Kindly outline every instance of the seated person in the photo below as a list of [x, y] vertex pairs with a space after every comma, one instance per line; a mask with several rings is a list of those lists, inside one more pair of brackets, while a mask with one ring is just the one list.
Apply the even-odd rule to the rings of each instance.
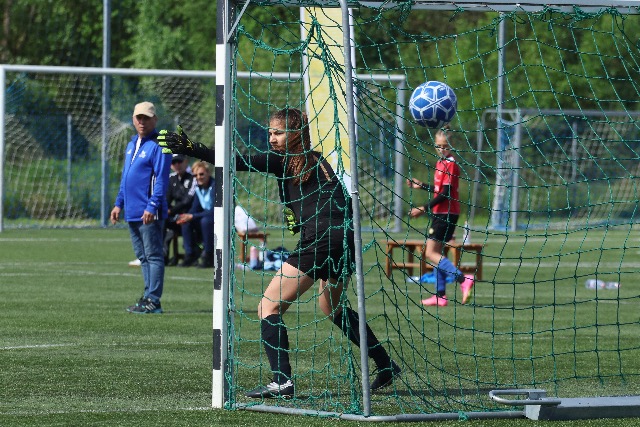
[[[181, 226], [175, 222], [180, 214], [187, 213], [191, 207], [193, 199], [195, 195], [195, 188], [196, 184], [193, 176], [189, 171], [189, 165], [185, 156], [174, 153], [171, 164], [172, 174], [170, 175], [167, 193], [167, 197], [169, 212], [165, 230], [164, 249], [166, 265], [177, 265], [176, 253], [171, 259], [168, 259], [170, 241], [176, 235], [181, 235]], [[195, 244], [191, 252], [199, 254], [200, 250]]]
[[[197, 162], [192, 165], [192, 173], [196, 180], [195, 195], [189, 212], [179, 215], [176, 223], [182, 226], [182, 233], [185, 256], [181, 266], [186, 267], [197, 265], [201, 268], [210, 268], [214, 266], [214, 219], [215, 187], [208, 164], [204, 162]], [[201, 238], [204, 249], [198, 261], [198, 254], [193, 251], [194, 243]]]

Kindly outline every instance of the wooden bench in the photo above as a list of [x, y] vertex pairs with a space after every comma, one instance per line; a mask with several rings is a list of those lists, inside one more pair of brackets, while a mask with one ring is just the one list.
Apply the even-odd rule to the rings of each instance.
[[257, 231], [255, 232], [251, 232], [245, 233], [238, 232], [237, 235], [240, 240], [240, 244], [239, 259], [240, 263], [245, 263], [247, 259], [246, 252], [247, 245], [250, 239], [258, 239], [263, 241], [265, 249], [267, 244], [267, 239], [268, 233]]
[[[406, 270], [410, 276], [413, 276], [414, 268], [418, 268], [421, 276], [426, 273], [433, 270], [433, 266], [427, 263], [424, 257], [424, 252], [426, 248], [426, 240], [416, 240], [396, 241], [390, 240], [386, 242], [386, 273], [387, 277], [391, 277], [393, 269], [402, 269]], [[454, 242], [450, 242], [444, 246], [444, 252], [445, 256], [452, 255], [454, 265], [463, 273], [474, 274], [477, 280], [482, 280], [482, 252], [485, 245], [479, 244], [462, 244]], [[464, 252], [471, 252], [475, 253], [475, 264], [462, 264], [462, 256]], [[397, 248], [402, 249], [403, 253], [402, 258], [404, 262], [395, 262], [393, 256], [393, 250]], [[404, 261], [405, 253], [406, 251], [406, 261]]]

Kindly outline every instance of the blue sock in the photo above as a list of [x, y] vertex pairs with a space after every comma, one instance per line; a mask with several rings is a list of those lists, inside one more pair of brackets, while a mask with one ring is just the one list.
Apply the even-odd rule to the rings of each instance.
[[445, 295], [446, 289], [447, 277], [452, 274], [455, 278], [462, 276], [462, 272], [455, 267], [451, 261], [447, 258], [443, 257], [437, 266], [436, 283], [436, 293], [439, 295]]

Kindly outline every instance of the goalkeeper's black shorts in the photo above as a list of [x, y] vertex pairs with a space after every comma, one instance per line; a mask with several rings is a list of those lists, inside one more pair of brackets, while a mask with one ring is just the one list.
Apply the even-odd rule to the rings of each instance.
[[328, 222], [324, 223], [320, 221], [314, 227], [305, 226], [301, 227], [301, 239], [296, 248], [290, 255], [286, 262], [316, 280], [327, 280], [331, 278], [344, 283], [356, 269], [353, 263], [355, 253], [354, 244], [354, 232], [350, 229], [345, 229], [344, 223], [337, 224]]
[[459, 217], [457, 214], [431, 214], [429, 228], [427, 234], [427, 238], [445, 243], [452, 239]]

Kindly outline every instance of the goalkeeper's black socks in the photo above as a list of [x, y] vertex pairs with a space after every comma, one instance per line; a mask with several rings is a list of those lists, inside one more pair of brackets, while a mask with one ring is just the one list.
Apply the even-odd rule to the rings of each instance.
[[261, 328], [262, 338], [265, 350], [273, 375], [273, 381], [279, 384], [285, 384], [291, 377], [291, 367], [289, 357], [289, 343], [287, 330], [283, 322], [282, 315], [272, 314], [261, 320]]
[[[348, 307], [344, 307], [342, 311], [333, 318], [333, 321], [355, 345], [360, 346], [359, 325], [359, 321], [358, 314]], [[389, 368], [391, 365], [391, 360], [386, 350], [380, 343], [368, 324], [366, 324], [367, 334], [367, 338], [368, 354], [374, 361], [379, 369]]]

